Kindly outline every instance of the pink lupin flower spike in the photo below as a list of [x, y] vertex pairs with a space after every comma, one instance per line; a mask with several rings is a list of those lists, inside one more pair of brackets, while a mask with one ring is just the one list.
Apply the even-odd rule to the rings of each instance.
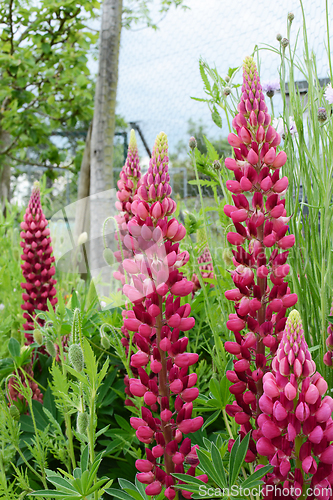
[[[235, 179], [227, 181], [227, 188], [232, 194], [234, 205], [225, 205], [224, 213], [234, 222], [235, 231], [228, 232], [227, 241], [236, 248], [233, 252], [233, 263], [235, 267], [231, 274], [235, 287], [225, 293], [226, 298], [235, 303], [235, 312], [230, 315], [227, 327], [235, 334], [235, 342], [226, 342], [226, 350], [235, 355], [234, 370], [227, 374], [228, 378], [233, 384], [230, 388], [231, 393], [235, 395], [237, 405], [228, 405], [226, 410], [241, 426], [241, 436], [253, 430], [253, 419], [262, 411], [258, 405], [258, 401], [263, 392], [262, 379], [269, 366], [267, 355], [273, 355], [281, 339], [286, 320], [286, 310], [297, 302], [297, 295], [290, 292], [286, 278], [289, 272], [288, 257], [288, 249], [294, 245], [295, 237], [288, 233], [288, 217], [286, 212], [284, 194], [288, 187], [288, 178], [280, 175], [280, 170], [288, 158], [284, 151], [277, 153], [276, 149], [282, 139], [271, 125], [271, 118], [268, 112], [254, 59], [248, 56], [244, 61], [242, 94], [237, 113], [232, 123], [236, 133], [229, 134], [228, 142], [234, 149], [234, 158], [226, 158], [225, 166], [234, 173]], [[256, 434], [255, 429], [250, 442], [254, 452], [247, 457], [248, 461], [254, 460]]]
[[[137, 190], [140, 184], [141, 174], [139, 160], [139, 156], [136, 138], [133, 128], [130, 133], [130, 139], [126, 161], [120, 173], [120, 178], [117, 184], [118, 188], [117, 195], [118, 201], [114, 204], [119, 213], [115, 218], [118, 225], [120, 240], [118, 243], [118, 251], [114, 254], [119, 264], [118, 270], [113, 273], [114, 278], [121, 281], [123, 286], [125, 283], [124, 270], [122, 266], [122, 255], [126, 256], [131, 256], [131, 253], [126, 249], [122, 243], [126, 234], [128, 234], [127, 223], [132, 219], [134, 215], [131, 208], [134, 200], [137, 199]], [[122, 245], [122, 252], [119, 246], [121, 243]], [[115, 236], [118, 241], [118, 232]]]
[[[189, 252], [180, 252], [179, 243], [185, 236], [185, 228], [174, 218], [168, 218], [176, 209], [176, 203], [170, 198], [171, 192], [168, 170], [168, 147], [166, 134], [161, 133], [157, 136], [148, 172], [144, 177], [138, 191], [138, 199], [132, 203], [131, 211], [137, 215], [127, 223], [128, 233], [124, 238], [124, 246], [131, 251], [133, 256], [124, 260], [123, 265], [131, 281], [123, 286], [123, 292], [133, 304], [133, 309], [123, 313], [125, 331], [134, 333], [132, 342], [131, 367], [134, 376], [126, 379], [126, 393], [129, 398], [142, 397], [141, 417], [131, 417], [131, 424], [136, 431], [137, 438], [151, 447], [146, 449], [146, 459], [136, 461], [138, 480], [146, 485], [146, 495], [158, 495], [165, 486], [165, 496], [170, 500], [176, 497], [176, 482], [171, 473], [185, 473], [184, 464], [191, 465], [186, 473], [193, 474], [198, 463], [195, 447], [191, 447], [191, 440], [182, 435], [196, 432], [204, 423], [202, 416], [192, 417], [193, 403], [199, 393], [196, 386], [197, 376], [190, 368], [198, 361], [198, 354], [187, 352], [188, 338], [180, 333], [188, 331], [194, 326], [195, 320], [190, 316], [191, 308], [189, 304], [180, 305], [180, 299], [193, 291], [193, 283], [187, 280], [179, 270], [189, 259]], [[129, 350], [129, 336], [125, 335], [123, 345]]]
[[35, 182], [27, 209], [24, 216], [24, 220], [21, 224], [22, 232], [20, 233], [22, 240], [20, 244], [24, 251], [20, 258], [24, 261], [21, 266], [25, 280], [21, 285], [23, 292], [22, 297], [25, 303], [21, 306], [24, 311], [23, 317], [27, 320], [23, 327], [25, 330], [26, 343], [29, 344], [33, 342], [33, 338], [30, 332], [35, 329], [33, 319], [36, 315], [35, 310], [44, 311], [48, 310], [47, 300], [50, 300], [52, 307], [57, 303], [54, 274], [55, 270], [54, 264], [55, 258], [52, 254], [50, 231], [41, 206], [40, 199], [40, 190], [39, 183]]
[[[275, 500], [277, 491], [288, 493], [290, 499], [297, 499], [309, 488], [317, 488], [319, 498], [325, 498], [325, 488], [332, 488], [333, 480], [332, 466], [333, 462], [333, 422], [331, 416], [333, 408], [333, 399], [329, 396], [325, 396], [327, 384], [323, 377], [316, 371], [316, 366], [311, 357], [304, 335], [301, 318], [295, 309], [289, 315], [283, 335], [272, 363], [272, 372], [267, 372], [263, 378], [263, 394], [259, 400], [259, 405], [263, 413], [258, 416], [257, 453], [267, 457], [270, 464], [274, 466], [273, 472], [265, 477], [266, 490], [264, 490], [264, 499]], [[274, 490], [267, 486], [275, 484]]]

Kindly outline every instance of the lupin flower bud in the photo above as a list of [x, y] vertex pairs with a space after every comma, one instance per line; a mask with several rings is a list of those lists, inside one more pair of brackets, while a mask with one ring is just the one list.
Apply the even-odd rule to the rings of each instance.
[[78, 344], [72, 344], [69, 349], [68, 354], [69, 360], [72, 366], [77, 372], [81, 372], [83, 370], [84, 366], [84, 357], [82, 349], [80, 345]]
[[101, 344], [104, 349], [107, 350], [110, 348], [110, 342], [107, 336], [105, 335], [104, 334], [101, 338]]
[[27, 344], [31, 344], [33, 340], [32, 330], [34, 330], [34, 323], [33, 319], [36, 315], [35, 310], [45, 311], [48, 309], [47, 300], [50, 300], [52, 307], [57, 303], [54, 274], [55, 270], [54, 264], [55, 259], [52, 255], [52, 250], [50, 234], [50, 230], [47, 226], [48, 224], [43, 213], [40, 201], [40, 192], [39, 183], [35, 181], [28, 207], [24, 216], [24, 220], [21, 224], [21, 246], [23, 250], [21, 257], [23, 263], [21, 266], [25, 280], [21, 285], [24, 292], [22, 296], [24, 303], [21, 307], [24, 311], [23, 317], [27, 320], [23, 327], [26, 330], [25, 335]]
[[45, 343], [45, 346], [46, 350], [51, 357], [55, 358], [57, 354], [56, 349], [54, 343], [49, 339], [47, 339]]
[[11, 404], [10, 408], [9, 409], [10, 415], [14, 420], [18, 421], [20, 418], [20, 412], [15, 404]]
[[[332, 482], [333, 447], [330, 443], [333, 439], [333, 422], [331, 416], [333, 408], [333, 399], [325, 395], [327, 384], [321, 375], [316, 371], [316, 367], [307, 346], [299, 313], [295, 309], [289, 315], [283, 335], [272, 364], [272, 371], [265, 374], [263, 378], [264, 393], [259, 400], [263, 413], [258, 418], [259, 431], [257, 431], [259, 438], [256, 446], [259, 454], [268, 457], [269, 463], [274, 466], [273, 473], [265, 476], [266, 485], [274, 483], [279, 491], [283, 489], [285, 497], [291, 498], [296, 488], [305, 491], [310, 487], [317, 490], [316, 498], [325, 498], [325, 486], [330, 486]], [[273, 499], [267, 488], [267, 494], [263, 494], [265, 499]], [[295, 462], [295, 469], [290, 465]]]
[[289, 41], [288, 39], [284, 37], [283, 39], [282, 37], [281, 43], [280, 41], [282, 47], [285, 48], [289, 45]]
[[39, 329], [35, 329], [33, 333], [33, 338], [36, 343], [40, 346], [43, 344], [43, 336], [40, 330]]
[[107, 265], [112, 266], [115, 262], [115, 257], [111, 249], [107, 247], [107, 248], [104, 249], [103, 253], [103, 257]]
[[[188, 281], [179, 269], [189, 261], [189, 253], [180, 251], [179, 243], [184, 237], [187, 230], [172, 215], [177, 205], [171, 198], [168, 168], [168, 145], [166, 135], [162, 132], [157, 136], [148, 171], [142, 179], [138, 192], [138, 200], [135, 206], [136, 215], [127, 225], [128, 232], [124, 237], [124, 243], [131, 251], [122, 264], [128, 275], [128, 283], [124, 285], [123, 292], [133, 304], [133, 309], [123, 311], [124, 322], [122, 343], [128, 353], [131, 345], [130, 364], [133, 376], [125, 378], [125, 392], [128, 397], [143, 397], [144, 403], [141, 408], [141, 418], [132, 417], [130, 421], [139, 441], [153, 446], [146, 449], [146, 459], [135, 462], [138, 469], [137, 480], [147, 485], [145, 491], [147, 495], [158, 495], [165, 486], [165, 496], [171, 500], [175, 497], [176, 480], [171, 476], [175, 472], [183, 473], [186, 460], [193, 461], [193, 471], [198, 462], [194, 455], [189, 438], [183, 439], [183, 435], [197, 431], [203, 424], [202, 416], [192, 418], [193, 402], [198, 397], [198, 390], [195, 386], [198, 377], [190, 369], [198, 360], [198, 354], [186, 352], [189, 339], [180, 332], [190, 331], [196, 321], [190, 316], [191, 308], [188, 303], [181, 305], [181, 299], [193, 291], [193, 283]], [[131, 344], [129, 332], [133, 332]]]
[[196, 137], [191, 136], [193, 137], [190, 137], [189, 142], [189, 147], [192, 151], [193, 150], [197, 147], [197, 142], [195, 138]]
[[282, 38], [282, 36], [279, 32], [276, 36], [277, 41], [281, 42]]
[[77, 417], [77, 429], [80, 434], [86, 434], [87, 428], [89, 424], [89, 417], [86, 412], [78, 412]]
[[[233, 126], [236, 132], [228, 135], [229, 144], [234, 148], [234, 158], [226, 158], [225, 166], [234, 173], [235, 180], [227, 182], [227, 189], [232, 192], [234, 205], [225, 205], [224, 212], [232, 221], [236, 230], [228, 233], [227, 239], [233, 247], [233, 263], [236, 269], [231, 272], [234, 287], [225, 293], [226, 298], [235, 303], [235, 312], [230, 315], [226, 326], [234, 333], [236, 343], [226, 343], [226, 350], [235, 355], [234, 368], [229, 377], [233, 384], [229, 391], [236, 396], [237, 405], [227, 405], [226, 412], [240, 423], [244, 434], [250, 432], [256, 424], [258, 415], [271, 404], [265, 398], [261, 399], [265, 374], [270, 371], [270, 363], [266, 360], [275, 353], [281, 339], [286, 321], [286, 310], [297, 302], [297, 295], [291, 293], [286, 280], [290, 268], [286, 263], [289, 249], [294, 245], [295, 239], [293, 235], [288, 234], [289, 227], [285, 204], [284, 194], [288, 187], [288, 177], [280, 177], [280, 168], [288, 159], [283, 151], [277, 153], [277, 147], [282, 139], [272, 126], [256, 66], [252, 57], [247, 57], [244, 62], [242, 92], [237, 114], [233, 121]], [[254, 431], [250, 441], [250, 449], [254, 451], [248, 456], [248, 460], [255, 460], [255, 442], [259, 434]], [[294, 387], [288, 387], [288, 395], [292, 395]], [[271, 393], [277, 390], [274, 386], [270, 386]]]

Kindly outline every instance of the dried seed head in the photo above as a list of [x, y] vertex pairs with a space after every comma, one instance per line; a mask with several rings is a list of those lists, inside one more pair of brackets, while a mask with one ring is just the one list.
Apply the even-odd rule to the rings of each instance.
[[56, 350], [54, 344], [51, 340], [47, 339], [45, 345], [46, 351], [48, 352], [51, 357], [56, 357]]
[[189, 140], [189, 145], [190, 149], [194, 150], [197, 146], [197, 142], [195, 138], [195, 137], [192, 136]]
[[77, 416], [77, 429], [80, 434], [86, 434], [86, 432], [89, 422], [89, 418], [86, 412], [79, 412]]
[[78, 344], [72, 344], [69, 349], [68, 356], [69, 356], [69, 360], [74, 369], [78, 372], [82, 371], [84, 367], [84, 357], [82, 349], [80, 345]]
[[43, 335], [41, 331], [39, 329], [35, 329], [33, 333], [33, 337], [36, 343], [40, 346], [43, 344]]

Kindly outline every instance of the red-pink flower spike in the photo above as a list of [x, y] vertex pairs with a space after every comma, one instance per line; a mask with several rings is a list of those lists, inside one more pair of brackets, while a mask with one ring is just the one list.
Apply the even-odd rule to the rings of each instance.
[[[132, 128], [130, 135], [130, 139], [126, 161], [120, 173], [120, 178], [117, 183], [118, 189], [117, 196], [118, 200], [115, 205], [117, 209], [120, 213], [115, 217], [118, 227], [121, 241], [123, 241], [124, 236], [128, 234], [127, 227], [127, 223], [132, 219], [133, 215], [131, 207], [134, 200], [137, 199], [137, 190], [140, 184], [141, 174], [138, 149], [134, 130]], [[122, 265], [122, 253], [118, 245], [119, 250], [114, 254], [120, 264], [118, 270], [114, 272], [113, 277], [121, 281], [123, 286], [125, 283], [124, 271]], [[127, 256], [131, 256], [131, 253], [123, 246], [123, 255]], [[118, 232], [115, 237], [118, 241]]]
[[[326, 340], [326, 345], [328, 349], [328, 350], [325, 354], [323, 359], [324, 363], [328, 366], [332, 366], [333, 364], [333, 327], [332, 323], [329, 323], [329, 325], [327, 329], [327, 332], [328, 336]], [[330, 312], [330, 316], [333, 316], [333, 301], [332, 304]]]
[[[289, 267], [286, 263], [289, 249], [294, 245], [295, 239], [293, 235], [288, 235], [288, 221], [283, 196], [288, 186], [288, 179], [280, 176], [280, 167], [287, 161], [285, 152], [276, 153], [276, 148], [280, 142], [280, 136], [270, 124], [271, 119], [266, 106], [255, 63], [250, 56], [244, 60], [242, 95], [238, 108], [239, 112], [233, 120], [233, 126], [238, 134], [231, 133], [228, 137], [229, 144], [234, 147], [235, 158], [227, 158], [224, 165], [235, 174], [235, 180], [227, 181], [227, 187], [233, 194], [234, 205], [225, 205], [224, 210], [234, 223], [235, 231], [228, 233], [227, 240], [238, 249], [233, 250], [235, 271], [230, 272], [236, 288], [225, 293], [227, 299], [235, 302], [235, 312], [229, 316], [227, 327], [235, 334], [235, 342], [227, 342], [226, 349], [235, 356], [234, 371], [228, 372], [228, 378], [234, 384], [229, 388], [236, 399], [235, 404], [227, 406], [227, 411], [241, 426], [241, 436], [253, 429], [250, 419], [259, 415], [258, 399], [262, 394], [262, 377], [269, 368], [266, 356], [266, 350], [274, 354], [281, 339], [286, 320], [286, 310], [297, 302], [297, 295], [290, 292], [286, 278], [289, 272]], [[254, 453], [248, 453], [246, 460], [252, 462], [255, 458], [255, 447], [252, 441], [249, 449], [254, 449]], [[247, 327], [248, 333], [240, 334]], [[257, 437], [254, 431], [253, 438]]]
[[44, 311], [48, 310], [47, 301], [49, 299], [53, 307], [57, 302], [55, 285], [57, 281], [54, 279], [55, 269], [54, 264], [55, 258], [52, 254], [50, 231], [48, 227], [48, 223], [44, 216], [40, 201], [40, 192], [39, 183], [35, 181], [31, 196], [21, 227], [22, 229], [21, 236], [22, 240], [20, 244], [23, 249], [23, 253], [20, 258], [24, 261], [21, 266], [26, 283], [20, 283], [24, 291], [22, 295], [24, 302], [21, 306], [24, 311], [23, 317], [27, 320], [23, 327], [25, 330], [26, 343], [31, 344], [34, 340], [30, 332], [35, 329], [33, 319], [35, 316], [35, 310]]
[[[130, 397], [143, 397], [144, 403], [141, 408], [141, 418], [131, 417], [131, 423], [140, 441], [153, 446], [146, 449], [146, 459], [136, 461], [138, 480], [146, 485], [146, 495], [158, 495], [165, 486], [165, 496], [170, 500], [176, 497], [176, 482], [171, 473], [185, 473], [184, 464], [189, 464], [188, 474], [194, 475], [199, 460], [189, 438], [182, 436], [197, 431], [204, 424], [201, 415], [192, 419], [193, 403], [199, 392], [196, 387], [197, 375], [188, 371], [197, 362], [198, 354], [186, 352], [188, 338], [180, 335], [181, 331], [189, 331], [196, 321], [190, 316], [191, 308], [189, 304], [180, 305], [180, 297], [184, 297], [193, 291], [193, 283], [187, 280], [179, 270], [189, 259], [189, 252], [180, 252], [179, 242], [185, 235], [185, 228], [174, 218], [169, 218], [176, 208], [175, 202], [170, 198], [171, 190], [169, 183], [167, 136], [160, 132], [156, 140], [148, 172], [143, 178], [138, 193], [138, 200], [132, 203], [132, 210], [137, 216], [128, 222], [128, 233], [124, 238], [124, 245], [133, 253], [133, 257], [125, 259], [123, 266], [131, 281], [123, 287], [123, 292], [134, 305], [132, 311], [124, 311], [124, 328], [134, 333], [132, 345], [135, 351], [131, 356], [131, 367], [136, 377], [126, 379], [126, 394]], [[122, 343], [128, 349], [128, 339], [124, 338]]]
[[[309, 488], [317, 488], [318, 494], [316, 498], [332, 498], [325, 495], [324, 489], [333, 487], [333, 444], [333, 422], [331, 416], [333, 408], [333, 399], [329, 396], [324, 396], [327, 390], [327, 384], [323, 377], [316, 371], [316, 366], [311, 357], [304, 335], [301, 318], [295, 309], [289, 315], [282, 338], [272, 363], [272, 371], [265, 374], [263, 378], [264, 393], [258, 402], [263, 413], [258, 417], [257, 450], [260, 455], [268, 457], [269, 463], [274, 466], [273, 472], [265, 477], [265, 486], [274, 485], [276, 489], [266, 488], [264, 499], [271, 500], [277, 498], [276, 491], [284, 491], [284, 495], [291, 499], [297, 498]], [[295, 460], [295, 468], [292, 468], [292, 459]]]

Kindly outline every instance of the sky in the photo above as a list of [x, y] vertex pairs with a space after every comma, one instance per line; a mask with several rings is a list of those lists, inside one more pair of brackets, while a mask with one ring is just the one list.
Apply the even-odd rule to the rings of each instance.
[[[191, 96], [204, 97], [203, 86], [199, 71], [199, 57], [203, 58], [212, 66], [216, 66], [221, 76], [225, 76], [229, 67], [236, 67], [242, 64], [244, 57], [250, 54], [256, 45], [262, 47], [270, 45], [277, 49], [279, 45], [276, 39], [277, 32], [286, 37], [288, 12], [292, 11], [296, 15], [292, 25], [291, 44], [295, 42], [298, 30], [300, 30], [297, 53], [302, 58], [303, 49], [302, 14], [299, 0], [257, 0], [253, 3], [246, 0], [186, 0], [190, 10], [171, 9], [165, 18], [160, 22], [158, 31], [147, 29], [136, 31], [122, 29], [119, 68], [119, 77], [117, 99], [117, 110], [128, 122], [133, 121], [138, 123], [151, 149], [156, 135], [162, 130], [168, 135], [170, 152], [174, 152], [179, 140], [187, 141], [188, 120], [192, 118], [196, 122], [202, 121], [206, 128], [208, 137], [226, 136], [228, 132], [225, 120], [221, 131], [212, 121], [207, 105], [192, 100]], [[304, 0], [304, 8], [310, 47], [315, 51], [318, 61], [318, 71], [321, 77], [327, 77], [328, 68], [327, 55], [325, 51], [326, 22], [325, 11], [325, 0]], [[278, 74], [279, 57], [270, 50], [261, 50], [260, 80], [276, 79]], [[143, 146], [139, 140], [140, 155], [146, 155]], [[302, 76], [296, 73], [296, 78], [302, 80]], [[332, 20], [329, 29], [333, 33]], [[276, 101], [279, 107], [279, 96]]]

